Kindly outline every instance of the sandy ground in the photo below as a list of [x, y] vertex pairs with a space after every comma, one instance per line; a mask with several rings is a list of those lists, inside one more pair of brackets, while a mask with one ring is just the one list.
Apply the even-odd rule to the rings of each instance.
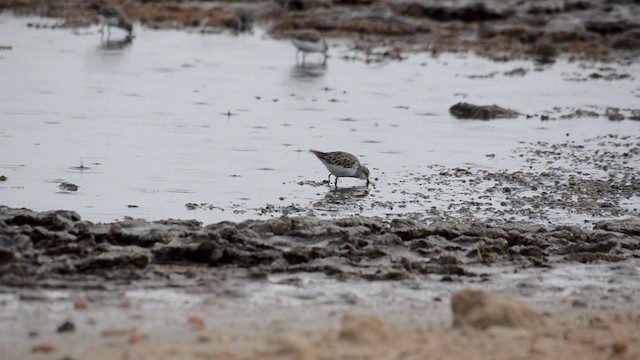
[[[288, 306], [284, 304], [240, 309], [229, 301], [197, 306], [172, 303], [145, 307], [137, 301], [124, 301], [117, 306], [95, 303], [79, 298], [64, 305], [67, 310], [53, 310], [45, 303], [28, 300], [22, 308], [32, 308], [33, 313], [23, 316], [24, 310], [2, 318], [3, 339], [0, 344], [4, 359], [264, 359], [341, 359], [345, 358], [366, 359], [461, 359], [465, 358], [496, 359], [528, 358], [533, 359], [600, 359], [607, 358], [636, 359], [640, 357], [638, 345], [640, 321], [637, 310], [631, 314], [606, 311], [577, 309], [546, 315], [547, 325], [538, 329], [530, 329], [495, 326], [480, 330], [470, 326], [451, 328], [448, 300], [437, 304], [430, 302], [422, 306], [364, 309], [338, 309], [334, 306]], [[71, 318], [75, 331], [55, 332], [62, 325]]]
[[[639, 219], [602, 221], [592, 230], [565, 226], [549, 229], [534, 225], [438, 224], [428, 225], [406, 219], [388, 222], [358, 217], [334, 220], [321, 220], [303, 217], [214, 224], [203, 227], [194, 221], [157, 221], [130, 220], [111, 224], [91, 224], [69, 211], [38, 212], [0, 207], [2, 286], [0, 314], [1, 348], [5, 358], [145, 359], [172, 358], [294, 358], [482, 358], [638, 358], [639, 311], [637, 301]], [[488, 295], [474, 296], [460, 302], [461, 288], [491, 289], [527, 303], [532, 307]]]

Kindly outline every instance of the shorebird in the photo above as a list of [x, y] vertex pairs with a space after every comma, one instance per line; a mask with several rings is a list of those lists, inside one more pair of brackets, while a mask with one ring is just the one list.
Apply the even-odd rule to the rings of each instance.
[[319, 32], [312, 30], [301, 30], [303, 31], [291, 32], [286, 35], [297, 49], [296, 54], [296, 63], [298, 63], [298, 54], [302, 52], [302, 62], [303, 64], [307, 53], [323, 53], [323, 63], [326, 62], [327, 56], [328, 46], [325, 40]]
[[365, 166], [361, 164], [357, 157], [349, 153], [340, 151], [328, 152], [327, 153], [314, 150], [310, 150], [325, 166], [330, 172], [328, 179], [330, 185], [331, 181], [331, 175], [335, 175], [335, 185], [337, 188], [338, 177], [353, 177], [362, 179], [367, 181], [367, 187], [369, 184], [369, 169]]
[[99, 18], [102, 25], [99, 31], [102, 35], [104, 32], [104, 27], [107, 26], [107, 37], [110, 37], [110, 28], [113, 26], [120, 28], [128, 32], [127, 36], [129, 39], [132, 35], [133, 26], [123, 11], [110, 5], [96, 2], [93, 0], [88, 0], [88, 6], [97, 12]]

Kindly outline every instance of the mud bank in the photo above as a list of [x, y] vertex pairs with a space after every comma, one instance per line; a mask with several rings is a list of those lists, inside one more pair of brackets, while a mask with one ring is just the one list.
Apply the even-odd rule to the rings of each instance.
[[[472, 51], [497, 60], [506, 60], [520, 58], [534, 58], [543, 63], [553, 62], [557, 56], [565, 53], [571, 56], [601, 60], [621, 59], [632, 60], [640, 50], [639, 30], [640, 6], [637, 2], [603, 0], [546, 2], [490, 1], [464, 1], [444, 3], [437, 1], [329, 1], [321, 0], [299, 1], [256, 1], [190, 2], [146, 1], [139, 3], [118, 0], [112, 2], [121, 5], [130, 18], [140, 25], [155, 28], [178, 28], [206, 32], [218, 32], [226, 29], [236, 32], [250, 31], [255, 24], [268, 27], [275, 37], [287, 31], [304, 28], [316, 29], [335, 37], [348, 37], [354, 41], [353, 47], [359, 55], [352, 58], [368, 61], [397, 60], [404, 58], [403, 53], [418, 51], [437, 53], [445, 52]], [[0, 10], [10, 10], [17, 13], [60, 18], [64, 27], [84, 27], [96, 22], [96, 17], [86, 7], [83, 1], [61, 1], [57, 0], [37, 1], [4, 1]]]
[[[156, 286], [181, 286], [171, 277], [176, 265], [189, 270], [191, 280], [184, 283], [190, 285], [215, 281], [226, 274], [257, 279], [274, 274], [321, 273], [338, 279], [373, 280], [407, 280], [435, 274], [443, 281], [472, 277], [490, 277], [488, 273], [473, 271], [474, 266], [550, 267], [562, 263], [618, 262], [639, 257], [640, 219], [600, 221], [590, 231], [574, 226], [545, 227], [536, 225], [488, 225], [480, 222], [427, 224], [400, 218], [389, 221], [373, 218], [353, 217], [334, 220], [322, 220], [306, 217], [284, 217], [267, 220], [251, 220], [240, 223], [224, 222], [203, 226], [199, 222], [171, 220], [151, 222], [138, 219], [108, 224], [93, 224], [82, 220], [77, 213], [68, 211], [34, 212], [29, 210], [0, 207], [0, 262], [2, 266], [0, 285], [24, 287], [44, 286], [54, 288], [105, 289], [148, 282]], [[210, 268], [220, 269], [211, 273]]]

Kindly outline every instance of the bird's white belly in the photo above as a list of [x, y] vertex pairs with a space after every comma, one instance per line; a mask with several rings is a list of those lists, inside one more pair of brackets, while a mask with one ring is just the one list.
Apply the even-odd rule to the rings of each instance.
[[325, 163], [326, 168], [330, 171], [329, 172], [335, 176], [340, 177], [355, 177], [356, 175], [357, 169], [355, 168], [345, 168]]
[[99, 16], [100, 19], [103, 24], [113, 26], [118, 26], [119, 21], [118, 18], [114, 17], [109, 17]]
[[323, 52], [324, 50], [323, 44], [320, 42], [311, 42], [303, 41], [296, 39], [291, 39], [292, 43], [300, 50], [306, 52]]

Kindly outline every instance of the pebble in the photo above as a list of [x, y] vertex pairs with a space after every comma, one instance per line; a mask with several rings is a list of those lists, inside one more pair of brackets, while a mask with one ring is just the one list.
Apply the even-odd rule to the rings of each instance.
[[32, 347], [31, 351], [35, 353], [50, 353], [55, 351], [56, 349], [55, 345], [51, 343], [42, 343]]
[[57, 332], [60, 333], [72, 332], [75, 331], [75, 326], [73, 322], [66, 320], [68, 321], [63, 322], [57, 329]]
[[188, 323], [195, 329], [203, 329], [205, 325], [205, 322], [203, 318], [199, 316], [190, 316], [188, 319]]
[[78, 310], [85, 310], [89, 308], [89, 303], [87, 300], [80, 298], [79, 298], [74, 301], [74, 308]]
[[129, 337], [129, 343], [133, 345], [137, 344], [145, 340], [146, 338], [146, 336], [141, 334], [135, 333]]
[[622, 355], [626, 353], [628, 349], [628, 346], [626, 342], [622, 341], [617, 341], [612, 344], [612, 350], [615, 355]]

